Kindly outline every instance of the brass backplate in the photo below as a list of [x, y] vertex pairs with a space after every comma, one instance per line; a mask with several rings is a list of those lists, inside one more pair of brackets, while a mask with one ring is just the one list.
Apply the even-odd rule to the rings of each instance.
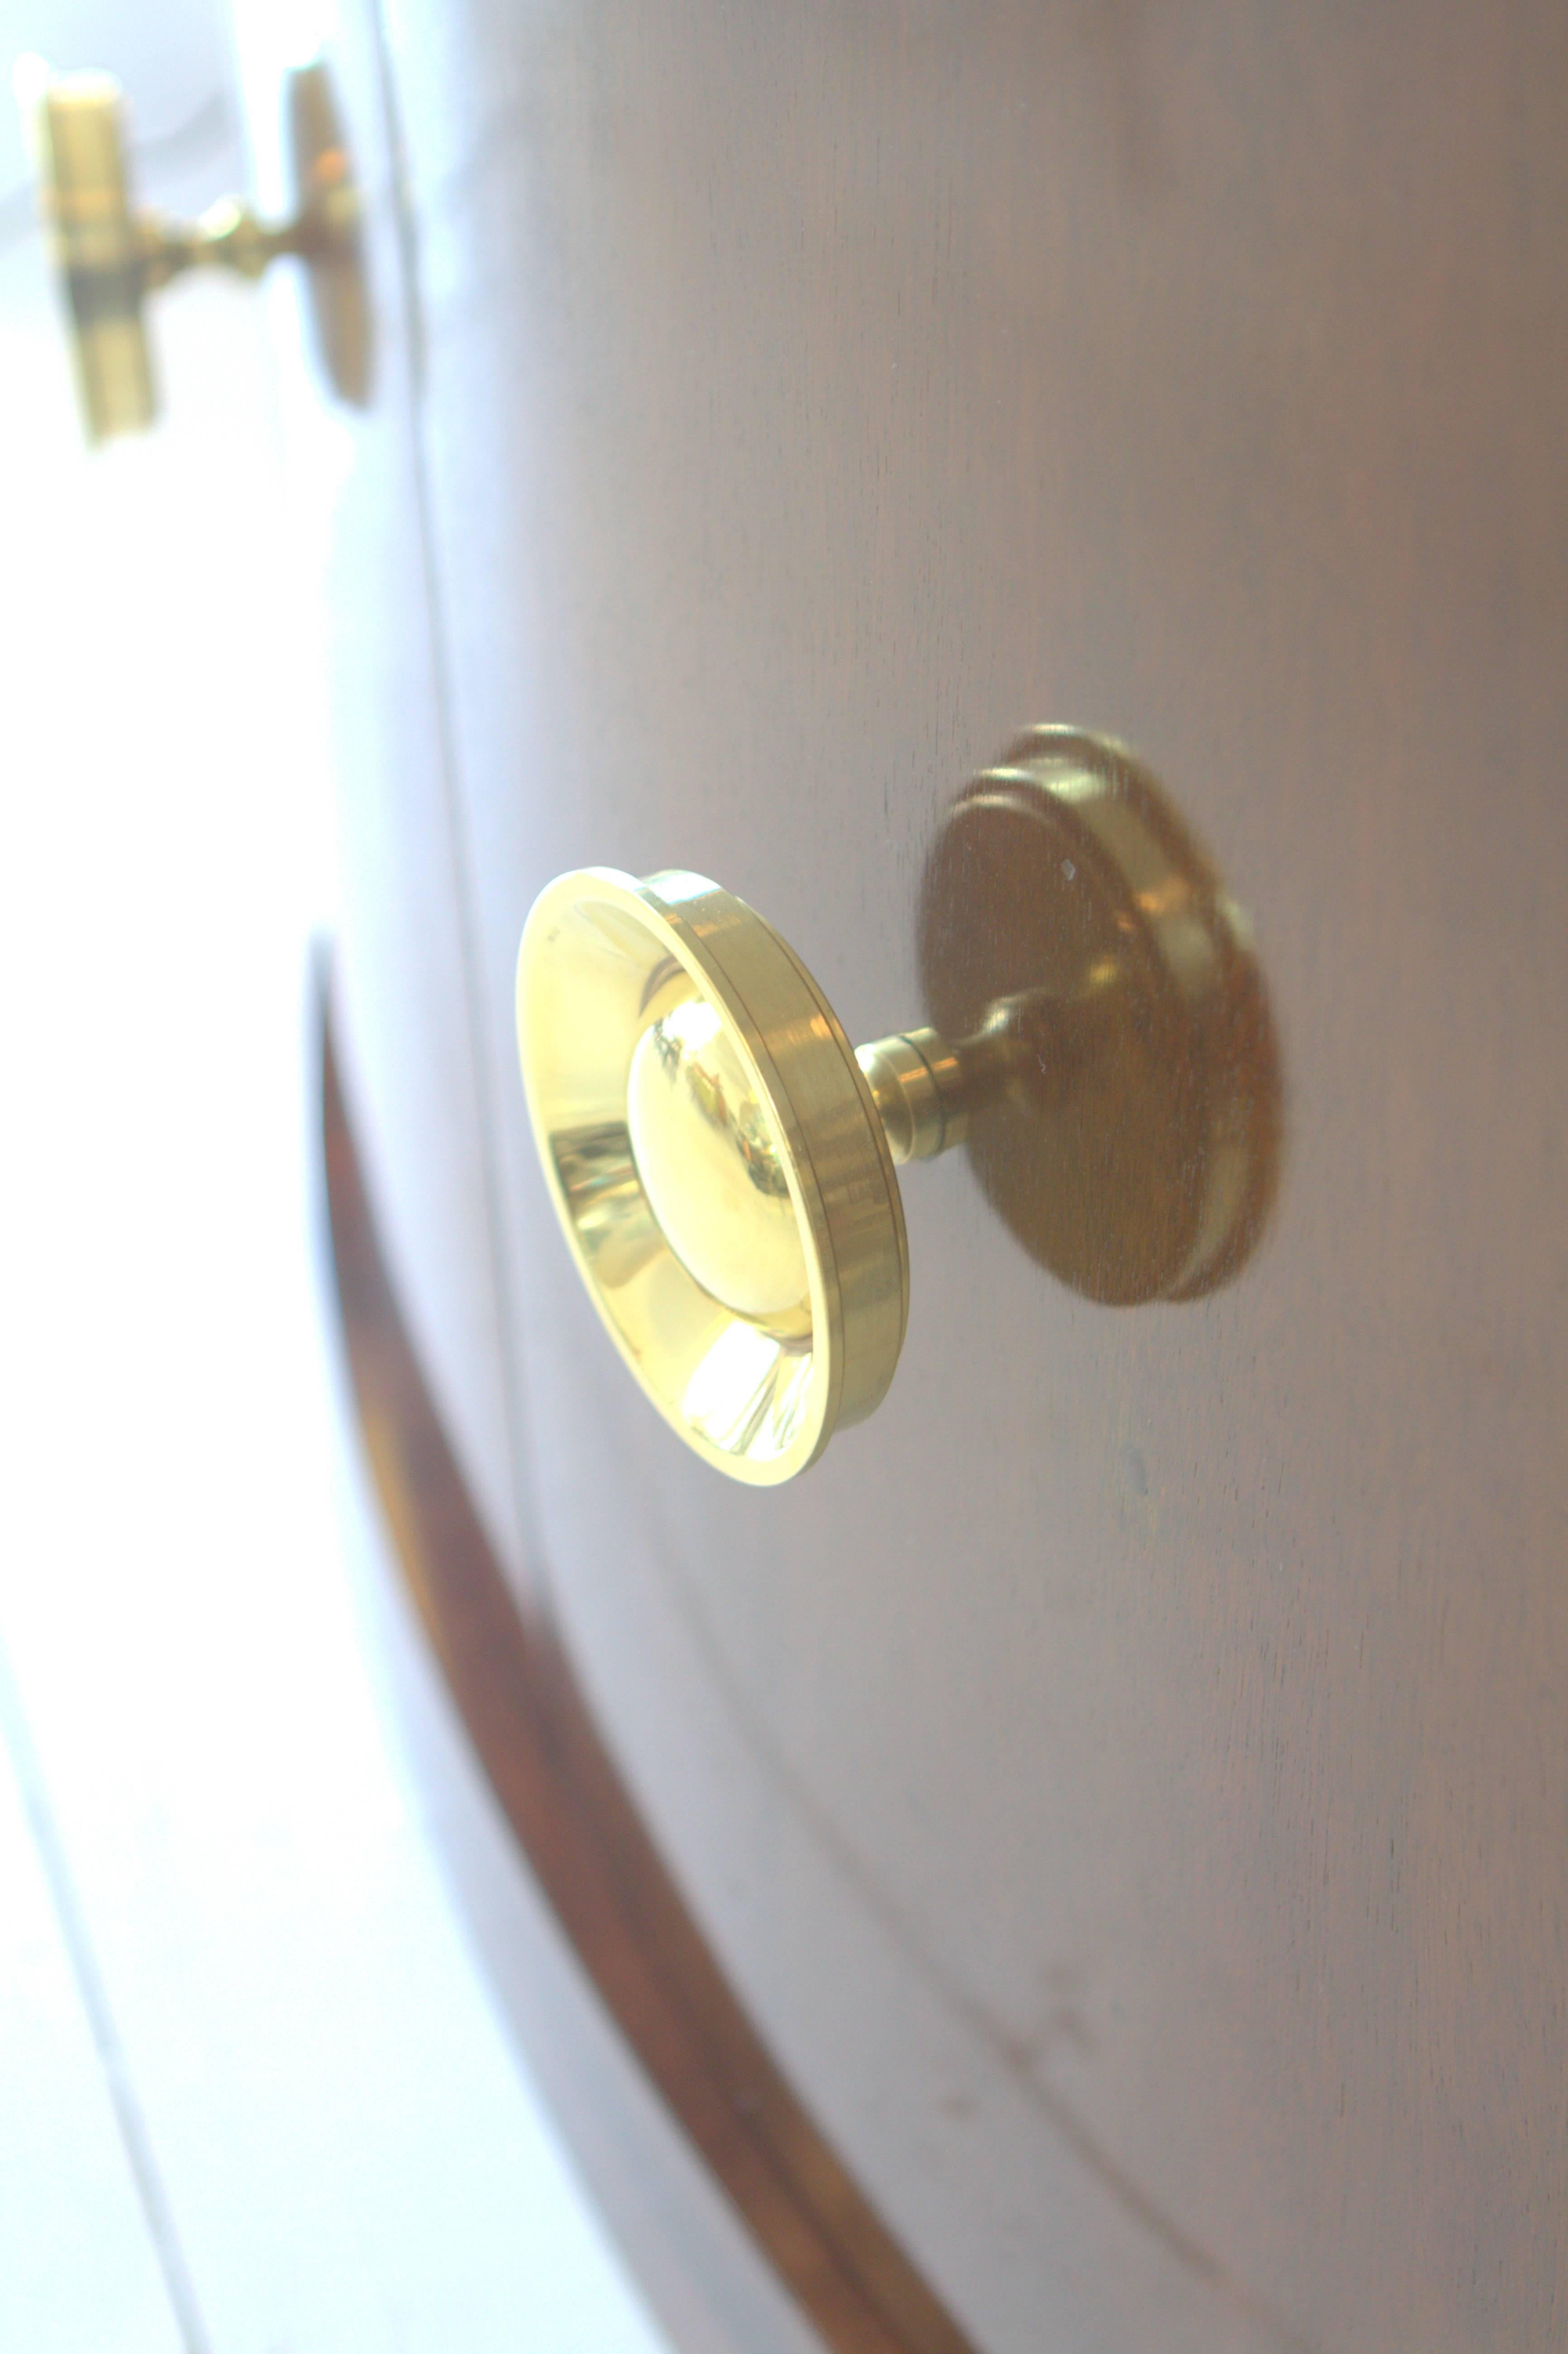
[[360, 217], [360, 195], [353, 175], [351, 157], [327, 67], [321, 60], [290, 73], [287, 93], [287, 133], [298, 219], [305, 229], [300, 249], [306, 264], [307, 302], [317, 355], [338, 397], [355, 406], [366, 407], [371, 395], [373, 344]]
[[1032, 729], [958, 799], [929, 857], [923, 883], [918, 952], [930, 1018], [948, 1039], [980, 1032], [1001, 1000], [1093, 1008], [1092, 1047], [1064, 1072], [1059, 1053], [1022, 1066], [1004, 1094], [972, 1116], [969, 1150], [988, 1199], [1032, 1256], [1080, 1294], [1108, 1305], [1195, 1298], [1232, 1278], [1255, 1246], [1277, 1186], [1282, 1094], [1274, 1030], [1247, 922], [1150, 772], [1118, 744], [1063, 726]]

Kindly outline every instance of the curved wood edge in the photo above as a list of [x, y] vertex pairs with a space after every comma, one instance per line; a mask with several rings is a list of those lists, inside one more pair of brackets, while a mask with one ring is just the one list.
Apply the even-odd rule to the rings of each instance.
[[627, 2042], [772, 2267], [833, 2354], [974, 2354], [969, 2342], [791, 2090], [695, 1923], [613, 1762], [558, 1641], [523, 1617], [466, 1490], [390, 1286], [345, 1106], [324, 989], [321, 1013], [321, 1106], [330, 1239], [349, 1372], [370, 1466], [404, 1578], [470, 1737], [528, 1864]]

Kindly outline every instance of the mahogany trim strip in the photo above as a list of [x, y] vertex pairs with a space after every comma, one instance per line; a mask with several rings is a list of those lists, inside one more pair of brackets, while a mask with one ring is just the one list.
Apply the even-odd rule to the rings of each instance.
[[321, 1038], [322, 1119], [331, 1241], [347, 1359], [365, 1443], [401, 1571], [477, 1754], [535, 1875], [625, 2039], [781, 2281], [834, 2354], [974, 2354], [969, 2341], [874, 2208], [776, 2064], [688, 1909], [602, 1739], [561, 1646], [523, 1617], [468, 1494], [397, 1307], [373, 1220], [323, 1004]]

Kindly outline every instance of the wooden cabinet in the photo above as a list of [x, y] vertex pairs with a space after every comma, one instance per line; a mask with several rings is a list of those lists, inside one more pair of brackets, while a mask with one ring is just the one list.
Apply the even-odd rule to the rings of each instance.
[[[344, 1093], [404, 1319], [527, 1638], [563, 1676], [725, 1997], [931, 2305], [884, 2303], [880, 2340], [832, 2317], [698, 2137], [700, 2230], [672, 2191], [661, 2300], [695, 2345], [794, 2329], [691, 2285], [736, 2218], [823, 2343], [1028, 2349], [1536, 2349], [1556, 2339], [1563, 2236], [1568, 1294], [1563, 1229], [1568, 733], [1568, 19], [1544, 5], [1301, 12], [1257, 5], [832, 8], [410, 5], [350, 53], [348, 106], [371, 165], [380, 389], [342, 514], [350, 898], [336, 1001]], [[1071, 718], [1136, 744], [1254, 917], [1286, 1074], [1283, 1178], [1268, 1234], [1234, 1283], [1202, 1301], [1110, 1310], [1051, 1281], [996, 1219], [959, 1153], [906, 1189], [913, 1308], [887, 1403], [789, 1488], [747, 1491], [686, 1454], [625, 1376], [562, 1248], [529, 1138], [512, 1034], [512, 965], [529, 902], [565, 866], [695, 867], [762, 909], [866, 1037], [916, 1016], [919, 879], [953, 796], [1027, 722]]]

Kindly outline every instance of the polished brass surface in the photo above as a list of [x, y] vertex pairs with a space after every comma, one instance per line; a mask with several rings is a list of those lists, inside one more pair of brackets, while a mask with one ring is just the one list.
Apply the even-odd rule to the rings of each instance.
[[809, 1282], [799, 1219], [789, 1192], [783, 1148], [764, 1097], [717, 1008], [704, 997], [691, 997], [646, 1027], [633, 1050], [626, 1089], [630, 1144], [653, 1216], [679, 1260], [706, 1290], [738, 1313], [768, 1320], [801, 1316], [808, 1308]]
[[831, 1008], [791, 951], [751, 908], [701, 876], [669, 873], [639, 881], [595, 868], [551, 883], [530, 911], [518, 961], [518, 1039], [533, 1126], [561, 1223], [593, 1299], [628, 1363], [657, 1407], [703, 1458], [743, 1481], [776, 1484], [814, 1461], [836, 1426], [869, 1415], [887, 1390], [902, 1343], [907, 1309], [907, 1256], [902, 1209], [886, 1137], [866, 1081]]
[[101, 73], [54, 77], [39, 65], [18, 72], [18, 90], [29, 122], [45, 224], [69, 311], [79, 396], [88, 437], [94, 442], [149, 427], [156, 416], [157, 398], [145, 322], [146, 296], [194, 268], [220, 268], [253, 281], [281, 256], [304, 262], [316, 340], [331, 382], [344, 399], [364, 401], [369, 382], [368, 314], [359, 249], [357, 194], [325, 67], [317, 62], [289, 76], [288, 121], [297, 210], [286, 223], [265, 224], [241, 198], [224, 197], [191, 224], [136, 207], [129, 168], [126, 103], [117, 82]]
[[974, 1074], [967, 1073], [960, 1053], [928, 1027], [878, 1040], [857, 1050], [856, 1058], [868, 1081], [895, 1164], [929, 1158], [963, 1140], [968, 1129]]
[[1278, 1131], [1278, 1069], [1246, 926], [1147, 772], [1118, 746], [1065, 728], [1033, 729], [959, 801], [927, 866], [922, 916], [922, 962], [939, 1027], [913, 1028], [853, 1051], [816, 983], [762, 917], [703, 876], [580, 870], [546, 885], [527, 918], [517, 966], [517, 1036], [531, 1119], [559, 1218], [591, 1296], [633, 1373], [672, 1426], [714, 1467], [758, 1485], [787, 1480], [817, 1458], [837, 1426], [869, 1415], [891, 1382], [907, 1319], [908, 1258], [895, 1167], [971, 1140], [981, 1183], [1032, 1253], [1082, 1293], [1108, 1303], [1196, 1296], [1236, 1270], [1259, 1232], [1273, 1188]]
[[975, 1043], [989, 1031], [1005, 1049], [982, 1101], [971, 1098], [970, 1159], [989, 1199], [1030, 1254], [1078, 1293], [1110, 1305], [1189, 1299], [1209, 1292], [1238, 1272], [1262, 1235], [1277, 1185], [1281, 1136], [1281, 1085], [1277, 1042], [1248, 921], [1151, 772], [1120, 744], [1065, 726], [1030, 729], [957, 800], [927, 861], [918, 926], [926, 1003], [940, 1031]]

